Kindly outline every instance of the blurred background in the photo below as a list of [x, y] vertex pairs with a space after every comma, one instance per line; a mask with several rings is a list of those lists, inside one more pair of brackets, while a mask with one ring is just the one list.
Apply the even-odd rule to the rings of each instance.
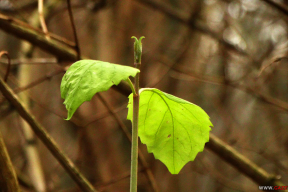
[[[284, 184], [288, 184], [288, 68], [287, 47], [288, 0], [147, 0], [71, 0], [71, 4], [82, 58], [86, 58], [133, 66], [133, 41], [130, 36], [144, 36], [140, 87], [154, 87], [192, 102], [200, 106], [208, 113], [214, 126], [211, 132], [269, 173], [280, 176]], [[70, 58], [60, 57], [52, 51], [40, 49], [37, 43], [31, 44], [4, 31], [0, 24], [0, 51], [8, 51], [12, 62], [8, 83], [29, 109], [98, 191], [129, 192], [130, 156], [130, 142], [127, 136], [131, 130], [131, 124], [127, 119], [127, 94], [117, 88], [98, 94], [89, 102], [85, 102], [77, 111], [71, 121], [65, 121], [67, 113], [60, 95], [60, 87], [61, 79], [64, 74], [63, 66], [70, 66], [74, 61]], [[165, 166], [151, 154], [147, 153], [146, 145], [138, 144], [144, 157], [139, 163], [138, 192], [161, 191], [165, 192], [216, 191], [259, 191], [257, 184], [208, 149], [198, 154], [194, 162], [189, 162], [178, 175], [171, 175]], [[71, 178], [38, 138], [33, 135], [29, 126], [1, 94], [0, 117], [0, 129], [20, 182], [22, 191], [59, 191], [72, 192], [81, 191]], [[68, 39], [59, 42], [68, 44], [75, 41], [67, 7], [67, 1], [45, 0], [42, 13], [48, 29], [47, 41], [53, 39], [50, 33]], [[0, 0], [1, 14], [20, 20], [42, 31], [37, 0]], [[0, 61], [0, 71], [3, 79], [7, 69], [7, 60], [4, 55]], [[143, 166], [143, 159], [149, 167]]]

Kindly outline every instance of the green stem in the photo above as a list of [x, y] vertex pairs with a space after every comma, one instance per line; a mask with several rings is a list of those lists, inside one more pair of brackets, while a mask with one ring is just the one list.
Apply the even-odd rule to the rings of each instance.
[[[140, 73], [137, 73], [135, 77], [135, 85], [134, 83], [135, 90], [133, 93], [133, 111], [132, 132], [132, 140], [131, 161], [131, 166], [130, 185], [130, 192], [137, 192], [137, 183], [138, 163], [138, 128], [139, 108], [139, 97], [140, 99], [139, 90], [139, 79]], [[136, 37], [132, 36], [134, 37], [130, 37], [135, 39], [134, 46], [134, 62], [135, 68], [140, 69], [141, 64], [142, 46], [141, 40], [146, 37], [141, 36], [139, 40]], [[132, 91], [134, 90], [131, 87]]]
[[[131, 162], [131, 166], [130, 185], [130, 192], [137, 192], [137, 183], [138, 163], [138, 127], [139, 107], [139, 74], [138, 72], [135, 78], [135, 93], [133, 93], [133, 112], [132, 131], [132, 143]], [[138, 70], [140, 67], [140, 63], [135, 63], [135, 66]]]
[[138, 95], [135, 91], [133, 84], [130, 79], [129, 77], [128, 79], [125, 80], [128, 82], [128, 83], [132, 91], [133, 95]]

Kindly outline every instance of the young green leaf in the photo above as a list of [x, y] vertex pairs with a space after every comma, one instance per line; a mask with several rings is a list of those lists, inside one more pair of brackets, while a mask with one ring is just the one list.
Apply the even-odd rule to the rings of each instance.
[[71, 119], [72, 116], [76, 110], [82, 103], [86, 101], [90, 101], [94, 95], [98, 92], [106, 91], [113, 85], [117, 85], [123, 80], [127, 80], [131, 76], [135, 77], [136, 74], [140, 72], [139, 70], [128, 66], [123, 66], [106, 62], [93, 60], [81, 60], [71, 65], [64, 76], [63, 76], [60, 89], [61, 89], [61, 98], [65, 99], [64, 103], [68, 111], [68, 115], [67, 120]]
[[[209, 141], [209, 132], [213, 126], [204, 110], [194, 104], [182, 99], [153, 88], [140, 89], [139, 129], [139, 135], [141, 142], [147, 145], [148, 152], [153, 153], [156, 159], [158, 159], [164, 163], [172, 174], [178, 174], [185, 164], [194, 160], [198, 152], [203, 151], [205, 143]], [[128, 114], [127, 119], [132, 121], [133, 105], [133, 95], [129, 95]]]

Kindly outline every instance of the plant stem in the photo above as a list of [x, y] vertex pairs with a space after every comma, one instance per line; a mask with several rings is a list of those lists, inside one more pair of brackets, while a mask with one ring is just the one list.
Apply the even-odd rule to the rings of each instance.
[[[137, 73], [135, 77], [135, 82], [134, 86], [135, 88], [135, 92], [133, 92], [133, 111], [132, 132], [132, 140], [131, 161], [131, 167], [130, 186], [130, 192], [137, 192], [137, 183], [138, 163], [138, 128], [139, 108], [139, 97], [140, 99], [139, 92], [139, 79], [140, 73]], [[140, 69], [141, 63], [142, 49], [142, 45], [141, 40], [146, 37], [143, 36], [139, 38], [139, 40], [134, 36], [130, 37], [135, 39], [134, 46], [134, 62], [135, 68]]]
[[[130, 186], [130, 192], [137, 192], [137, 183], [138, 163], [138, 127], [139, 107], [139, 74], [138, 72], [135, 78], [135, 89], [136, 95], [134, 92], [133, 95], [133, 112], [132, 131], [132, 143], [131, 162], [131, 167]], [[135, 63], [135, 68], [139, 69], [141, 64], [139, 63]]]
[[[131, 167], [130, 186], [130, 192], [137, 192], [137, 183], [138, 163], [138, 128], [139, 108], [139, 102], [140, 98], [139, 93], [139, 79], [140, 73], [137, 73], [135, 77], [135, 82], [134, 86], [135, 88], [135, 92], [133, 92], [133, 111], [132, 132], [132, 140], [131, 161]], [[135, 68], [140, 69], [141, 63], [142, 49], [142, 45], [141, 40], [146, 37], [143, 36], [138, 39], [135, 36], [130, 37], [135, 39], [134, 46], [134, 62]]]

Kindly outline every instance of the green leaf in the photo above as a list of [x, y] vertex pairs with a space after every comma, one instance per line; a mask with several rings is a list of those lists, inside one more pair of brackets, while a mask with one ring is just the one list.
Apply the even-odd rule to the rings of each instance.
[[134, 76], [141, 71], [131, 67], [119, 65], [101, 61], [91, 60], [81, 60], [71, 65], [64, 76], [63, 76], [60, 89], [61, 89], [61, 98], [65, 99], [64, 103], [68, 111], [68, 115], [67, 120], [71, 119], [73, 114], [76, 110], [82, 103], [86, 101], [90, 101], [94, 95], [98, 92], [106, 91], [113, 85], [117, 85], [123, 80], [127, 80], [130, 76]]
[[[172, 174], [178, 174], [185, 164], [194, 160], [198, 152], [203, 151], [205, 143], [209, 141], [209, 132], [213, 126], [204, 110], [198, 106], [185, 100], [163, 92], [157, 89], [147, 88], [140, 90], [139, 119], [139, 135], [141, 142], [147, 145], [148, 152], [153, 153], [156, 159], [158, 159], [164, 163]], [[128, 110], [128, 114], [127, 119], [132, 121], [133, 115], [133, 97], [132, 93], [129, 97]]]

